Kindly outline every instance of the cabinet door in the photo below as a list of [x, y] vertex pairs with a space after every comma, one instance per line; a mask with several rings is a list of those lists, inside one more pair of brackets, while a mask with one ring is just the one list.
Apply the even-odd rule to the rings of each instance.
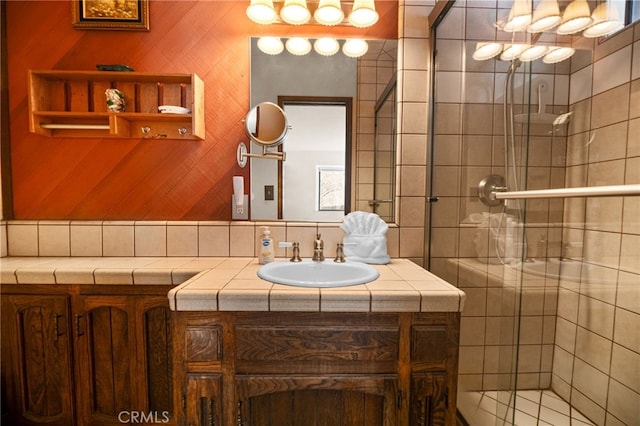
[[73, 317], [74, 321], [75, 347], [77, 355], [76, 372], [78, 393], [77, 398], [78, 419], [85, 425], [105, 425], [132, 422], [175, 424], [172, 400], [173, 378], [172, 372], [170, 315], [166, 298], [135, 296], [79, 296], [74, 299]]
[[317, 425], [334, 426], [394, 426], [398, 425], [397, 392], [397, 380], [395, 376], [373, 377], [357, 377], [348, 376], [326, 377], [267, 377], [253, 376], [247, 377], [237, 376], [236, 381], [236, 417], [238, 425], [249, 426], [293, 426], [298, 425], [313, 426]]
[[72, 372], [70, 350], [68, 296], [46, 296], [16, 295], [2, 297], [2, 374], [6, 388], [2, 390], [11, 424], [73, 424], [73, 403]]
[[85, 425], [121, 424], [119, 418], [128, 417], [131, 412], [137, 413], [143, 410], [134, 387], [140, 372], [136, 365], [135, 306], [133, 298], [121, 296], [79, 296], [74, 299], [73, 313], [76, 360], [76, 377], [78, 420]]
[[426, 373], [412, 375], [411, 386], [410, 425], [415, 426], [446, 426], [456, 424], [455, 419], [455, 411], [452, 415], [448, 405], [448, 393], [446, 385], [446, 378], [445, 374], [433, 374]]
[[183, 394], [183, 411], [181, 417], [178, 421], [178, 424], [192, 426], [210, 426], [225, 425], [222, 418], [221, 381], [221, 375], [215, 374], [186, 374], [186, 388]]
[[174, 424], [175, 418], [175, 411], [173, 405], [173, 387], [174, 387], [172, 338], [173, 334], [170, 320], [171, 314], [166, 297], [137, 297], [136, 317], [141, 321], [136, 321], [137, 327], [136, 335], [143, 344], [138, 344], [137, 355], [139, 370], [136, 375], [137, 393], [145, 398], [142, 401], [145, 412], [161, 418], [163, 424]]

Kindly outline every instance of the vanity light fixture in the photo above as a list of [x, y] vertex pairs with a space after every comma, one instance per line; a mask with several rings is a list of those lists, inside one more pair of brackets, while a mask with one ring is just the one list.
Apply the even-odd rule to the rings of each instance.
[[544, 63], [550, 64], [554, 64], [565, 60], [571, 57], [575, 53], [575, 49], [568, 47], [551, 47], [546, 55], [542, 59]]
[[257, 42], [257, 47], [263, 52], [270, 55], [277, 55], [283, 52], [284, 48], [284, 45], [281, 39], [277, 37], [260, 37]]
[[531, 33], [537, 33], [547, 31], [557, 26], [560, 22], [562, 18], [561, 17], [557, 0], [541, 0], [533, 13], [531, 23], [527, 28], [527, 31]]
[[259, 24], [270, 24], [276, 21], [277, 15], [273, 4], [273, 0], [251, 0], [251, 4], [247, 7], [246, 12], [247, 16], [253, 21]]
[[348, 20], [353, 26], [361, 28], [372, 26], [379, 20], [379, 16], [375, 8], [374, 0], [355, 0], [353, 6], [352, 10], [348, 17]]
[[344, 42], [342, 49], [343, 53], [347, 56], [355, 58], [359, 57], [365, 54], [368, 50], [368, 45], [366, 41], [362, 39], [349, 39]]
[[323, 25], [331, 26], [339, 24], [343, 21], [345, 16], [340, 3], [340, 0], [320, 0], [318, 7], [315, 11], [313, 16], [315, 20], [319, 23]]
[[472, 56], [474, 60], [482, 61], [490, 59], [500, 54], [500, 59], [506, 61], [510, 61], [518, 59], [524, 62], [530, 62], [543, 57], [543, 61], [548, 64], [553, 64], [569, 58], [575, 53], [575, 49], [569, 47], [565, 47], [541, 45], [513, 44], [503, 44], [496, 42], [480, 42], [476, 44], [476, 49]]
[[503, 48], [502, 44], [493, 42], [480, 42], [476, 44], [476, 48], [472, 56], [476, 60], [487, 60], [492, 58], [496, 56], [501, 53]]
[[583, 36], [591, 38], [603, 36], [623, 28], [624, 24], [620, 20], [615, 6], [609, 1], [605, 1], [597, 6], [594, 10], [591, 16], [592, 20], [592, 25], [583, 31]]
[[325, 56], [331, 56], [335, 54], [340, 50], [340, 46], [337, 40], [329, 37], [320, 38], [315, 41], [313, 46], [315, 51], [319, 54]]
[[566, 8], [563, 14], [561, 22], [556, 31], [558, 34], [563, 35], [573, 34], [581, 31], [588, 27], [592, 22], [591, 14], [589, 5], [586, 0], [573, 0]]
[[532, 0], [514, 0], [507, 22], [504, 25], [503, 30], [509, 32], [524, 31], [528, 27], [532, 20], [531, 10], [532, 11]]
[[280, 12], [280, 16], [284, 22], [288, 23], [292, 25], [300, 25], [305, 24], [309, 21], [311, 17], [311, 13], [307, 7], [306, 0], [285, 0], [284, 4]]
[[288, 52], [296, 56], [300, 56], [308, 54], [311, 50], [311, 44], [308, 39], [301, 37], [292, 37], [287, 40], [285, 45]]

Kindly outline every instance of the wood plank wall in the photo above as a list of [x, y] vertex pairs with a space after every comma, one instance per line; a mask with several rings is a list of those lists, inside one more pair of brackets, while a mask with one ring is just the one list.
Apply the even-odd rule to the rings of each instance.
[[[365, 30], [342, 27], [329, 28], [312, 26], [305, 28], [280, 25], [266, 27], [251, 23], [244, 14], [249, 1], [168, 1], [150, 0], [150, 31], [77, 30], [71, 26], [71, 0], [51, 1], [6, 1], [10, 143], [13, 190], [13, 219], [124, 220], [231, 220], [232, 175], [244, 175], [246, 192], [249, 187], [249, 167], [242, 169], [236, 165], [236, 149], [239, 141], [246, 141], [241, 121], [249, 108], [249, 37], [253, 35], [311, 35], [364, 36], [368, 38], [397, 38], [397, 1], [378, 0], [377, 7], [382, 19], [376, 26]], [[95, 70], [95, 64], [127, 64], [137, 71], [195, 73], [205, 81], [206, 136], [205, 141], [53, 138], [32, 134], [28, 132], [27, 71], [33, 69]]]

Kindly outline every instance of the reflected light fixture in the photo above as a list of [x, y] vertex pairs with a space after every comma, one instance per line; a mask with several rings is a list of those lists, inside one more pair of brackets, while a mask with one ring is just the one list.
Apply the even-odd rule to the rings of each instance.
[[247, 16], [253, 21], [259, 24], [270, 24], [276, 21], [277, 15], [273, 4], [273, 0], [251, 0], [250, 5], [247, 7], [246, 12]]
[[288, 23], [292, 25], [301, 25], [307, 23], [311, 17], [311, 13], [307, 7], [306, 0], [285, 0], [284, 4], [280, 12], [280, 16], [284, 22]]
[[592, 20], [592, 24], [583, 32], [583, 36], [591, 38], [603, 36], [623, 28], [624, 24], [619, 19], [617, 11], [614, 5], [609, 1], [605, 1], [595, 8], [591, 16]]
[[353, 6], [352, 10], [348, 17], [348, 20], [351, 25], [362, 28], [374, 25], [379, 20], [379, 16], [375, 8], [374, 0], [355, 0]]
[[496, 56], [501, 53], [503, 47], [502, 44], [493, 42], [480, 42], [476, 44], [476, 48], [472, 56], [476, 60], [487, 60], [492, 58]]
[[557, 0], [541, 0], [533, 14], [531, 24], [527, 27], [527, 31], [531, 33], [537, 33], [546, 31], [552, 29], [560, 23], [561, 17]]
[[573, 34], [583, 30], [589, 26], [592, 21], [590, 8], [586, 0], [573, 0], [566, 8], [563, 14], [561, 22], [556, 31], [559, 34], [564, 35]]
[[548, 52], [548, 47], [543, 45], [535, 45], [529, 47], [521, 53], [518, 58], [523, 62], [530, 62], [538, 59], [544, 56]]
[[281, 39], [277, 37], [260, 37], [257, 42], [258, 48], [263, 52], [270, 55], [277, 55], [283, 52], [284, 48], [284, 45]]
[[532, 18], [531, 12], [532, 10], [532, 0], [514, 0], [507, 22], [504, 25], [503, 30], [509, 32], [523, 31], [530, 25]]
[[333, 38], [327, 37], [325, 38], [320, 38], [315, 41], [313, 46], [315, 51], [319, 54], [325, 56], [331, 56], [335, 54], [340, 50], [340, 46], [337, 40]]
[[311, 44], [308, 39], [301, 37], [293, 37], [288, 39], [286, 43], [286, 48], [288, 52], [296, 56], [300, 56], [308, 54], [311, 50]]
[[575, 49], [568, 47], [551, 47], [548, 52], [543, 58], [543, 62], [549, 64], [554, 64], [565, 60], [571, 57], [575, 53]]
[[331, 26], [336, 25], [340, 23], [344, 20], [344, 13], [340, 4], [340, 0], [320, 0], [318, 7], [314, 13], [314, 19], [319, 23], [323, 25]]
[[366, 41], [361, 39], [347, 39], [343, 45], [342, 52], [347, 56], [355, 58], [364, 55], [368, 50], [368, 45]]
[[500, 57], [501, 60], [508, 61], [518, 58], [521, 53], [531, 46], [524, 44], [511, 44], [509, 45], [505, 45], [505, 48]]

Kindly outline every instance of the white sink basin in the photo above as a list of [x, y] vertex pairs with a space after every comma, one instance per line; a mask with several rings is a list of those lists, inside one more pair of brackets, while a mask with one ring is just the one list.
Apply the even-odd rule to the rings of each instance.
[[301, 262], [295, 262], [283, 261], [270, 263], [263, 266], [257, 271], [259, 277], [270, 282], [301, 287], [341, 287], [362, 284], [373, 281], [379, 277], [379, 272], [368, 264], [356, 262], [337, 263], [327, 259], [323, 262], [316, 262], [306, 259]]

